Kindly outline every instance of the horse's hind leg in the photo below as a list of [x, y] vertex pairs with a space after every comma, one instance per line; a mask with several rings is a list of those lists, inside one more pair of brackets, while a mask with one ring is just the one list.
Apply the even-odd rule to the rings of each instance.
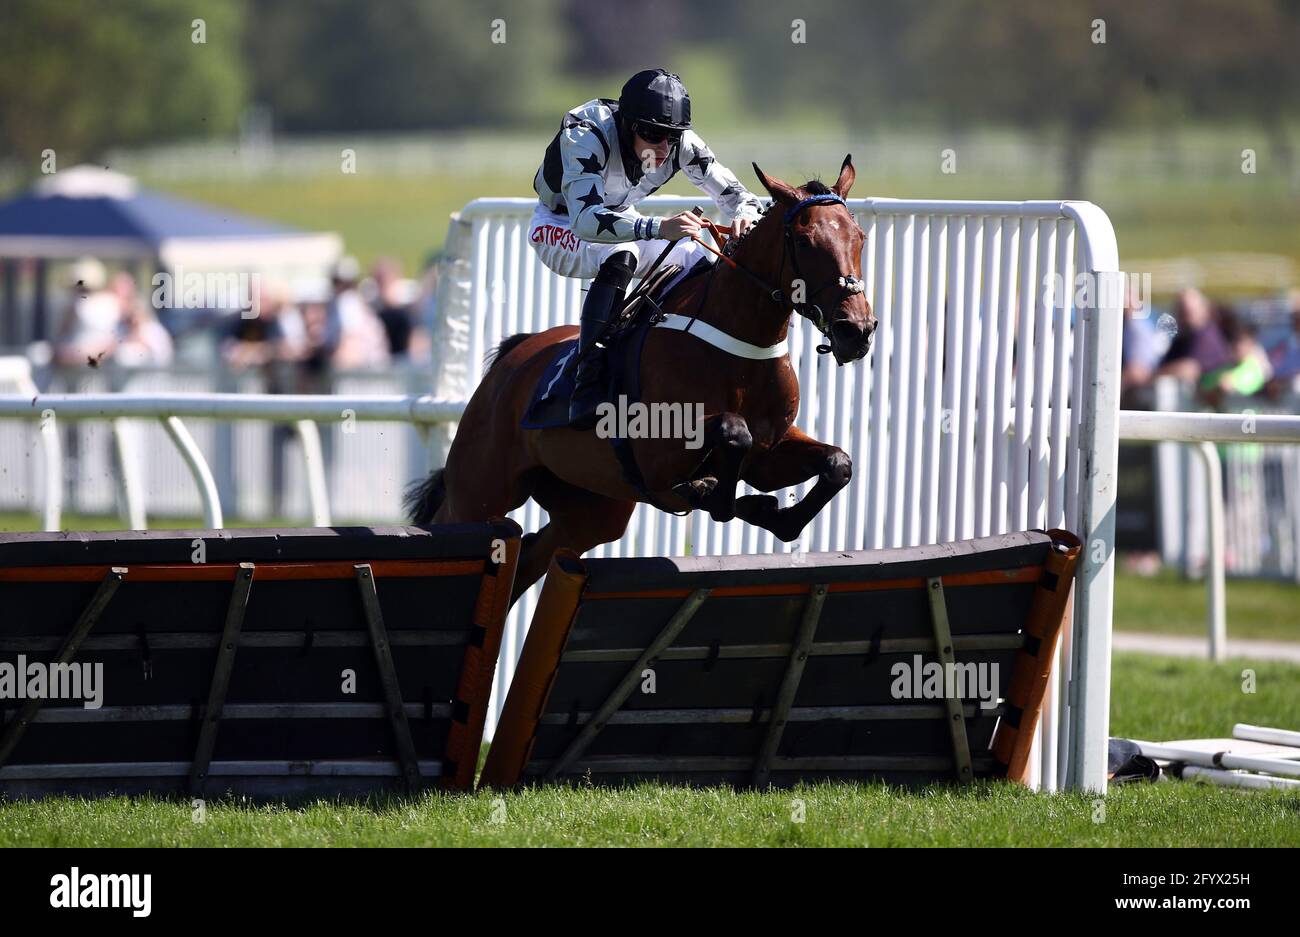
[[600, 544], [616, 540], [623, 535], [636, 502], [616, 500], [571, 486], [548, 474], [537, 481], [532, 497], [550, 514], [550, 521], [537, 532], [526, 535], [522, 544], [512, 602], [544, 575], [556, 550], [566, 548], [581, 554]]
[[444, 491], [442, 500], [433, 518], [433, 523], [479, 523], [503, 516], [523, 504], [532, 494], [532, 473], [516, 470], [504, 465], [490, 468], [465, 464], [454, 449], [443, 472]]

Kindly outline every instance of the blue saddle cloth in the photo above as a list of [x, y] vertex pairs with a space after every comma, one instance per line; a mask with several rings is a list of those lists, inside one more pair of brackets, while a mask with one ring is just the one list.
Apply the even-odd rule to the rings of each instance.
[[[520, 424], [523, 429], [545, 429], [569, 426], [568, 409], [575, 385], [577, 338], [557, 345], [552, 358], [537, 384]], [[638, 401], [640, 392], [640, 364], [641, 350], [652, 322], [650, 310], [643, 308], [634, 315], [634, 321], [615, 335], [605, 352], [604, 371], [607, 383], [603, 400], [614, 401], [623, 394], [629, 402]], [[684, 280], [700, 275], [712, 268], [711, 264], [703, 259], [686, 272], [679, 271], [654, 289], [653, 297], [660, 300]]]
[[556, 345], [553, 357], [537, 383], [521, 423], [524, 429], [543, 429], [567, 426], [569, 402], [573, 394], [576, 369], [572, 365], [576, 356], [578, 344], [577, 338]]
[[[577, 338], [556, 345], [552, 358], [536, 385], [520, 425], [526, 429], [545, 429], [569, 426], [568, 411], [575, 384], [577, 348]], [[613, 402], [623, 395], [630, 403], [639, 399], [641, 350], [651, 325], [650, 316], [646, 314], [614, 337], [604, 352], [604, 368], [605, 388], [601, 400]]]

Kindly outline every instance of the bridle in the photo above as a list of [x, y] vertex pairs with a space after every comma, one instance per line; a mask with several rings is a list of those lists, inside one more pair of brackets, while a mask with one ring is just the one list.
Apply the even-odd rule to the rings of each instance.
[[[851, 275], [842, 276], [823, 284], [815, 290], [802, 302], [787, 301], [783, 291], [778, 287], [774, 287], [756, 274], [727, 255], [708, 248], [735, 269], [743, 273], [759, 285], [773, 302], [782, 306], [790, 305], [803, 317], [812, 323], [819, 333], [830, 342], [831, 338], [826, 315], [819, 304], [812, 301], [828, 288], [837, 286], [850, 295], [865, 292], [865, 285], [862, 279]], [[792, 222], [803, 209], [816, 205], [833, 204], [848, 206], [841, 196], [831, 193], [808, 196], [786, 211], [783, 217], [783, 248], [778, 280], [782, 280], [788, 255], [796, 279], [805, 282], [799, 266], [797, 252], [795, 248]], [[816, 347], [818, 354], [827, 354], [833, 350], [831, 345], [823, 344]]]

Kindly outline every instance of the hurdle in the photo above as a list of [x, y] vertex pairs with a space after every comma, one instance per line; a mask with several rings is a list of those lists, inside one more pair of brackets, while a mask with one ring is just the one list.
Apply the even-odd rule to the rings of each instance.
[[[639, 505], [622, 540], [591, 551], [595, 558], [855, 551], [943, 543], [1034, 529], [1070, 529], [1086, 546], [1076, 566], [1075, 596], [1045, 700], [1031, 773], [1040, 788], [1106, 791], [1116, 482], [1119, 435], [1118, 396], [1123, 287], [1114, 228], [1098, 205], [1071, 201], [985, 201], [850, 197], [847, 205], [868, 236], [860, 265], [880, 325], [870, 356], [852, 366], [835, 368], [814, 352], [821, 339], [811, 324], [795, 316], [789, 329], [790, 359], [801, 385], [799, 428], [846, 451], [855, 462], [854, 480], [812, 523], [797, 546], [742, 524], [714, 522], [700, 513], [676, 519]], [[434, 398], [466, 399], [479, 382], [486, 352], [508, 335], [577, 322], [582, 284], [546, 270], [525, 240], [535, 199], [484, 198], [471, 201], [451, 218], [439, 286]], [[529, 590], [511, 615], [498, 673], [498, 686], [508, 686], [541, 592]], [[648, 213], [667, 215], [692, 208], [694, 199], [653, 196], [641, 204]], [[537, 530], [548, 518], [531, 502], [512, 514], [525, 530]], [[435, 451], [449, 442], [452, 429], [434, 430]]]
[[520, 528], [505, 519], [491, 524], [414, 527], [0, 535], [0, 794], [11, 797], [156, 793], [274, 798], [471, 788], [519, 551]]
[[1065, 530], [1011, 534], [935, 546], [826, 554], [583, 560], [563, 550], [553, 560], [479, 782], [498, 789], [545, 781], [619, 784], [651, 779], [672, 783], [786, 787], [803, 781], [870, 779], [906, 785], [1000, 777], [1027, 782], [1030, 750], [1071, 592], [1080, 543]]

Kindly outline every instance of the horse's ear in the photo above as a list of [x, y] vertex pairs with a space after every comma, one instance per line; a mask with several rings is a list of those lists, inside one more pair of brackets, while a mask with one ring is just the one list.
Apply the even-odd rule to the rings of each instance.
[[843, 198], [847, 198], [850, 190], [855, 181], [856, 173], [851, 161], [851, 154], [848, 154], [843, 162], [838, 180], [832, 187], [833, 192]]
[[796, 203], [800, 200], [795, 189], [779, 179], [765, 175], [755, 162], [753, 168], [759, 181], [767, 191], [774, 199], [792, 204]]

